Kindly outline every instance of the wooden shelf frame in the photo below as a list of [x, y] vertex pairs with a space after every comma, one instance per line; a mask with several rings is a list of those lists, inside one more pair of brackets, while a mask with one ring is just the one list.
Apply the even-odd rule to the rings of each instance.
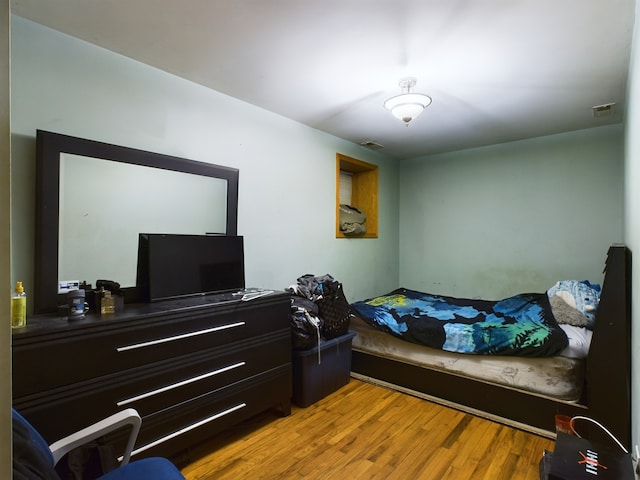
[[[378, 166], [336, 152], [336, 238], [378, 238]], [[339, 213], [340, 199], [340, 176], [341, 172], [346, 172], [352, 175], [352, 192], [351, 205], [366, 214], [366, 233], [358, 235], [346, 235], [340, 231]]]

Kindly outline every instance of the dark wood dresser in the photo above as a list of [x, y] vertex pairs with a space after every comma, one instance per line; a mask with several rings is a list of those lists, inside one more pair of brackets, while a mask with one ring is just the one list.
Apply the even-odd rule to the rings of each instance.
[[275, 293], [247, 301], [229, 300], [229, 296], [214, 295], [155, 303], [126, 305], [122, 312], [110, 315], [87, 315], [84, 320], [72, 321], [51, 315], [29, 316], [27, 327], [13, 332], [13, 406], [23, 414], [50, 443], [108, 415], [129, 407], [135, 408], [143, 418], [142, 428], [134, 452], [134, 459], [154, 455], [169, 456], [257, 413], [276, 406], [281, 407], [285, 416], [290, 414], [292, 390], [290, 306], [289, 293]]

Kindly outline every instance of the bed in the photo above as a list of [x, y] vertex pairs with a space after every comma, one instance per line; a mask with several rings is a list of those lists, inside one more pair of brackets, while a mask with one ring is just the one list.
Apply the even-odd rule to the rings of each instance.
[[[589, 327], [565, 319], [556, 300], [563, 292], [518, 295], [498, 302], [454, 299], [402, 289], [372, 299], [352, 303], [353, 316], [350, 329], [357, 333], [353, 341], [352, 375], [357, 378], [382, 385], [551, 438], [555, 436], [555, 414], [586, 415], [603, 423], [625, 446], [630, 447], [630, 252], [624, 245], [613, 245], [608, 251], [597, 309], [588, 317]], [[468, 318], [477, 316], [479, 311], [491, 320], [489, 330], [481, 330]], [[583, 313], [592, 310], [595, 304], [581, 305]], [[437, 317], [445, 322], [426, 321], [422, 317]], [[520, 330], [513, 333], [512, 323], [517, 323]], [[594, 430], [591, 437], [598, 437], [598, 431]]]

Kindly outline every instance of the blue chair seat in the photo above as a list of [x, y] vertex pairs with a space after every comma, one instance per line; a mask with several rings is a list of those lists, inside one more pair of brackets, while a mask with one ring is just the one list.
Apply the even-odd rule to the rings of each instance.
[[167, 480], [185, 479], [170, 461], [165, 458], [159, 457], [152, 457], [135, 461], [116, 469], [101, 476], [98, 480], [117, 480], [140, 479]]

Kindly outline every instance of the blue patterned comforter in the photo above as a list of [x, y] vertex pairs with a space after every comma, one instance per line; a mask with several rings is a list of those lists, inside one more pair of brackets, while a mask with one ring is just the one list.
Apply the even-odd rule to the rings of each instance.
[[372, 326], [408, 341], [452, 352], [489, 355], [513, 355], [535, 357], [552, 356], [557, 354], [567, 346], [569, 340], [553, 316], [547, 294], [521, 294], [498, 301], [452, 298], [400, 288], [382, 296], [351, 304], [353, 312]]

